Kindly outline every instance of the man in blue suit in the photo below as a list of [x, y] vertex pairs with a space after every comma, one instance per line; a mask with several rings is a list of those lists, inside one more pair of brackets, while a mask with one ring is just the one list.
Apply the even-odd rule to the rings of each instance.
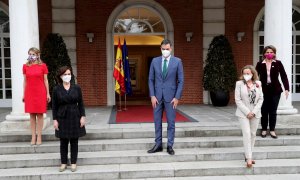
[[171, 56], [172, 46], [170, 40], [164, 39], [161, 44], [161, 48], [162, 56], [157, 57], [152, 60], [149, 72], [149, 77], [148, 82], [151, 100], [154, 115], [155, 131], [155, 145], [152, 149], [148, 150], [148, 153], [152, 153], [159, 152], [163, 150], [162, 141], [162, 122], [163, 112], [165, 109], [168, 124], [167, 129], [167, 136], [168, 140], [167, 145], [167, 152], [171, 155], [175, 154], [173, 148], [175, 133], [175, 127], [176, 109], [177, 105], [182, 93], [184, 81], [184, 77], [182, 61], [178, 57]]

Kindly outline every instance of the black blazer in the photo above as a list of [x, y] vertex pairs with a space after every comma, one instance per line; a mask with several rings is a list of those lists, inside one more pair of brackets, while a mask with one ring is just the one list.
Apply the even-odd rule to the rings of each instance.
[[76, 138], [84, 136], [86, 133], [85, 127], [80, 127], [80, 118], [85, 115], [85, 110], [83, 101], [82, 96], [81, 88], [77, 85], [71, 85], [68, 91], [62, 85], [58, 85], [53, 89], [52, 102], [52, 108], [53, 120], [57, 120], [59, 124], [59, 131], [55, 130], [55, 136], [59, 138]]
[[260, 80], [262, 83], [262, 87], [264, 95], [277, 95], [283, 92], [278, 76], [280, 75], [283, 85], [285, 89], [286, 90], [290, 91], [289, 86], [289, 82], [284, 68], [280, 60], [275, 60], [275, 62], [273, 61], [271, 65], [270, 76], [271, 80], [271, 84], [269, 86], [272, 88], [267, 88], [267, 72], [266, 63], [262, 63], [263, 61], [258, 62], [256, 66], [256, 69], [260, 78]]

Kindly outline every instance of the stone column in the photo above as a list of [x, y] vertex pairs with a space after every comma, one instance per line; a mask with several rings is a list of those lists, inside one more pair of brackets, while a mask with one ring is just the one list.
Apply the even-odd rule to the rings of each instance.
[[[11, 58], [11, 65], [12, 87], [12, 112], [6, 116], [6, 120], [0, 124], [0, 131], [26, 131], [30, 132], [29, 114], [24, 113], [24, 103], [22, 102], [23, 92], [23, 78], [22, 67], [25, 62], [26, 64], [27, 52], [30, 47], [35, 47], [39, 48], [39, 34], [38, 13], [37, 0], [28, 0], [24, 1], [16, 0], [9, 0], [9, 9], [10, 31]], [[50, 120], [44, 116], [45, 120], [44, 127], [48, 125]]]
[[[277, 51], [276, 55], [277, 59], [281, 60], [283, 64], [289, 80], [291, 90], [291, 83], [292, 57], [292, 0], [265, 0], [265, 12], [264, 41], [265, 45], [273, 45], [276, 47]], [[283, 92], [282, 94], [277, 112], [279, 114], [295, 114], [299, 111], [297, 109], [293, 108], [291, 98], [291, 91], [287, 100]]]

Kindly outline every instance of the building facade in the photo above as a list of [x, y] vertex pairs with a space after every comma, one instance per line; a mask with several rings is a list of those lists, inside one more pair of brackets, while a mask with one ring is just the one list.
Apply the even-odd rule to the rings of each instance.
[[[262, 48], [269, 43], [274, 44], [278, 49], [279, 56], [283, 61], [288, 73], [291, 84], [292, 96], [288, 101], [280, 105], [292, 110], [291, 101], [300, 101], [300, 0], [271, 0], [255, 0], [179, 0], [173, 1], [165, 0], [39, 0], [0, 0], [0, 36], [1, 40], [0, 87], [0, 106], [5, 107], [11, 106], [18, 112], [22, 112], [23, 104], [19, 98], [22, 97], [22, 78], [21, 65], [25, 63], [29, 47], [36, 46], [41, 48], [48, 33], [60, 33], [65, 41], [72, 64], [73, 70], [77, 78], [77, 83], [81, 85], [86, 106], [116, 105], [116, 98], [114, 90], [113, 68], [115, 59], [115, 48], [119, 39], [126, 39], [128, 48], [134, 94], [132, 97], [128, 97], [128, 102], [144, 103], [149, 100], [147, 82], [149, 65], [152, 58], [160, 55], [160, 43], [162, 39], [167, 38], [173, 42], [173, 49], [174, 55], [181, 58], [184, 66], [185, 84], [181, 103], [188, 104], [209, 104], [210, 100], [207, 92], [203, 90], [202, 81], [204, 62], [209, 44], [215, 35], [224, 34], [230, 41], [238, 71], [246, 64], [255, 64], [261, 57]], [[280, 29], [274, 32], [274, 27], [286, 25], [285, 22], [291, 22], [292, 30]], [[270, 15], [264, 14], [267, 9], [271, 11]], [[288, 38], [286, 38], [284, 31], [288, 31]], [[292, 47], [287, 49], [285, 42]], [[231, 94], [231, 103], [235, 102]]]

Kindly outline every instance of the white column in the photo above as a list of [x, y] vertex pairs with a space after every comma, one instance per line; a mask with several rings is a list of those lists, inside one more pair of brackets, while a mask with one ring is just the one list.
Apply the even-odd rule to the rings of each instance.
[[[273, 45], [276, 47], [277, 51], [276, 55], [277, 59], [281, 60], [283, 64], [289, 80], [291, 90], [291, 81], [292, 59], [292, 0], [265, 0], [265, 21], [264, 40], [265, 46], [269, 45]], [[288, 99], [286, 99], [284, 93], [282, 93], [277, 112], [279, 114], [296, 114], [298, 109], [293, 108], [291, 101], [291, 91]]]
[[[23, 79], [22, 67], [25, 62], [28, 55], [28, 49], [31, 47], [35, 47], [39, 48], [39, 34], [38, 13], [37, 0], [28, 0], [24, 1], [16, 0], [9, 0], [9, 9], [10, 31], [11, 58], [11, 65], [12, 87], [12, 112], [6, 116], [6, 121], [2, 122], [0, 127], [0, 131], [29, 130], [29, 115], [24, 113], [24, 103], [22, 102], [23, 92]], [[45, 126], [48, 124], [44, 122]]]

